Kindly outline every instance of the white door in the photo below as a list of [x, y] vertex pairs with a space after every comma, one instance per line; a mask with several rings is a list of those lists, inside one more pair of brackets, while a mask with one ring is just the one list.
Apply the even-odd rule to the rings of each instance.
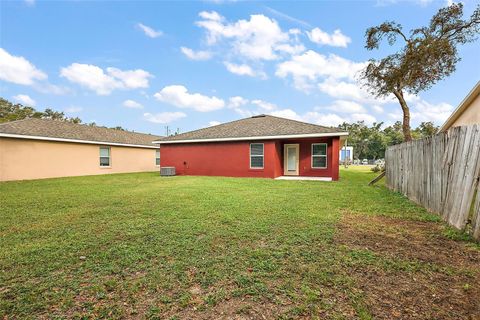
[[299, 145], [297, 144], [285, 144], [284, 147], [284, 175], [299, 175]]

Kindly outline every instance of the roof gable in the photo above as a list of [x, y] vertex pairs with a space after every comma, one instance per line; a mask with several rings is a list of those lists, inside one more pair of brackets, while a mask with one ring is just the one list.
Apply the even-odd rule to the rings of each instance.
[[270, 139], [293, 136], [334, 136], [347, 135], [348, 133], [338, 129], [278, 117], [267, 115], [259, 115], [248, 118], [238, 120], [206, 128], [196, 130], [164, 138], [155, 142], [161, 143], [168, 143], [194, 142], [213, 141], [224, 141], [235, 140], [258, 139]]
[[84, 143], [116, 144], [121, 145], [141, 146], [156, 147], [152, 142], [162, 137], [148, 134], [112, 129], [101, 127], [78, 124], [57, 120], [30, 118], [11, 122], [0, 123], [0, 136], [7, 136], [21, 138], [34, 138], [40, 140], [65, 141]]

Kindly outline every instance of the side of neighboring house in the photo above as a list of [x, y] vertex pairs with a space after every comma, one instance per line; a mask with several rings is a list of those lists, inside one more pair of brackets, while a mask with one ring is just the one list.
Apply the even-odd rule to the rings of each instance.
[[153, 171], [159, 170], [160, 158], [159, 147], [152, 143], [158, 136], [69, 123], [60, 121], [37, 119], [27, 119], [0, 124], [0, 181], [20, 180], [117, 173]]
[[480, 82], [479, 80], [475, 86], [464, 99], [457, 108], [441, 127], [439, 131], [445, 131], [452, 127], [463, 126], [465, 125], [478, 124], [480, 123]]

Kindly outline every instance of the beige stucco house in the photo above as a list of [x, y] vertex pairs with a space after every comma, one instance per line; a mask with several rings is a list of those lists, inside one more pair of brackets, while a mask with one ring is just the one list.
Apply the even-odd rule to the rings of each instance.
[[25, 119], [0, 124], [0, 181], [49, 178], [56, 177], [91, 175], [117, 173], [154, 171], [159, 170], [160, 156], [160, 148], [151, 142], [159, 138], [159, 136], [86, 125], [76, 124], [63, 121], [40, 119]]
[[445, 131], [452, 127], [475, 124], [480, 124], [480, 80], [464, 99], [457, 108], [441, 127], [439, 131]]

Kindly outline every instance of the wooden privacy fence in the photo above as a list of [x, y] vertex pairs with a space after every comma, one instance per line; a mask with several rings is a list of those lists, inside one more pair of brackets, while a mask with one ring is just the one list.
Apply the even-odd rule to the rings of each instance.
[[456, 127], [446, 132], [427, 138], [404, 143], [390, 147], [386, 150], [386, 181], [389, 188], [402, 193], [412, 200], [425, 207], [430, 211], [441, 215], [443, 219], [456, 228], [469, 232], [476, 240], [480, 240], [480, 186], [479, 182], [480, 170], [480, 125]]

